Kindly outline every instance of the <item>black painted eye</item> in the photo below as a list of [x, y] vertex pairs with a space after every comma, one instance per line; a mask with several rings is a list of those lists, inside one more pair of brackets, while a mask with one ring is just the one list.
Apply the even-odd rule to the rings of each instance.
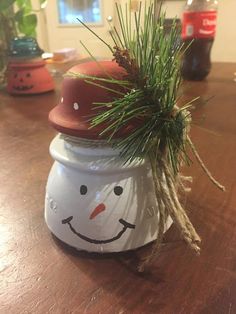
[[27, 72], [26, 77], [31, 77], [31, 75], [32, 74], [28, 73]]
[[14, 75], [14, 78], [17, 78], [18, 76], [18, 74], [16, 72]]
[[123, 188], [120, 186], [116, 186], [114, 189], [114, 191], [115, 195], [119, 196], [120, 195], [123, 193]]
[[81, 185], [80, 190], [80, 194], [83, 195], [87, 194], [87, 190], [88, 190], [86, 185]]

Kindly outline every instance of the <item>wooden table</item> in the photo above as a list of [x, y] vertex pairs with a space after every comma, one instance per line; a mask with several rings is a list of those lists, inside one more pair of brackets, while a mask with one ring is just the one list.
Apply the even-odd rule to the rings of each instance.
[[52, 237], [45, 224], [43, 216], [45, 187], [48, 174], [53, 161], [48, 152], [49, 143], [56, 133], [49, 125], [47, 119], [48, 113], [56, 104], [60, 96], [60, 85], [61, 77], [57, 77], [57, 91], [42, 95], [25, 97], [12, 97], [1, 91], [0, 100], [0, 183], [0, 314], [37, 313], [41, 314], [52, 313], [120, 313], [163, 313], [172, 314], [181, 313], [231, 314], [236, 313], [236, 83], [234, 79], [236, 64], [215, 64], [207, 81], [189, 84], [185, 91], [188, 96], [214, 97], [206, 104], [199, 102], [193, 114], [192, 138], [206, 164], [217, 179], [227, 188], [224, 194], [213, 186], [196, 163], [184, 172], [193, 176], [192, 192], [188, 196], [186, 206], [192, 221], [202, 238], [202, 251], [200, 257], [196, 257], [180, 239], [174, 226], [167, 232], [161, 254], [151, 269], [143, 274], [138, 274], [135, 270], [139, 258], [150, 250], [150, 246], [124, 254], [99, 256], [82, 253], [77, 253], [62, 246]]

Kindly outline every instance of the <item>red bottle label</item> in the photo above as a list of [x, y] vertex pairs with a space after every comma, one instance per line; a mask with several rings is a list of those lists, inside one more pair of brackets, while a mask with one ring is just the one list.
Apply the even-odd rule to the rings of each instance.
[[184, 12], [183, 16], [182, 25], [182, 38], [184, 39], [195, 38], [215, 38], [216, 24], [217, 12], [215, 11], [200, 11], [198, 12]]

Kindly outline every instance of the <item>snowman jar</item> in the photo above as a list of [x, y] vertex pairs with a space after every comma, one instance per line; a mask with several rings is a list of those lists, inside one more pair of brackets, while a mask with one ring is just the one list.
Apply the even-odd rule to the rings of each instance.
[[[55, 137], [50, 146], [50, 152], [55, 161], [49, 175], [46, 189], [45, 210], [45, 220], [52, 233], [63, 242], [79, 250], [84, 250], [90, 252], [119, 252], [134, 249], [153, 241], [157, 238], [159, 221], [158, 206], [155, 197], [151, 168], [148, 161], [142, 160], [135, 160], [130, 163], [124, 163], [119, 151], [113, 148], [104, 140], [100, 138], [101, 127], [91, 128], [88, 117], [95, 112], [93, 102], [109, 102], [114, 96], [106, 89], [88, 84], [84, 78], [65, 77], [62, 88], [62, 97], [60, 103], [50, 112], [49, 117], [50, 123], [61, 133]], [[99, 64], [92, 62], [82, 64], [72, 68], [71, 72], [97, 77], [104, 77], [111, 76], [116, 79], [120, 79], [125, 75], [124, 70], [115, 63], [110, 61], [104, 61]], [[170, 218], [166, 220], [166, 230], [170, 227], [172, 222]], [[130, 131], [125, 129], [124, 134]]]

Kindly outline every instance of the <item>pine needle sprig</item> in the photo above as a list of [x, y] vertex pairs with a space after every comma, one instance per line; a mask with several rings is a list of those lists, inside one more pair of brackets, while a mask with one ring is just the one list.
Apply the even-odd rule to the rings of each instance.
[[[94, 118], [92, 122], [92, 127], [105, 123], [109, 126], [101, 133], [110, 135], [109, 140], [128, 123], [139, 120], [141, 125], [146, 125], [145, 132], [140, 132], [140, 128], [135, 128], [131, 137], [127, 137], [115, 143], [121, 150], [121, 156], [130, 161], [137, 157], [143, 158], [147, 156], [154, 142], [158, 143], [158, 148], [160, 152], [166, 151], [170, 163], [175, 174], [177, 173], [179, 168], [181, 159], [187, 159], [184, 133], [184, 129], [187, 124], [186, 115], [181, 111], [177, 114], [174, 108], [181, 80], [180, 69], [180, 60], [182, 47], [179, 43], [179, 31], [175, 20], [167, 37], [164, 30], [164, 23], [165, 15], [161, 15], [157, 22], [155, 17], [153, 4], [145, 8], [143, 12], [141, 2], [138, 13], [134, 13], [135, 27], [133, 35], [131, 29], [131, 15], [127, 13], [127, 5], [125, 14], [120, 5], [116, 4], [117, 11], [121, 32], [121, 37], [115, 27], [111, 29], [112, 38], [114, 42], [113, 55], [116, 62], [126, 70], [127, 74], [126, 78], [131, 84], [130, 91], [122, 98], [110, 103], [107, 111]], [[142, 27], [141, 20], [142, 13], [144, 13], [144, 20]], [[179, 151], [185, 156], [180, 159]], [[146, 105], [145, 109], [142, 104]]]
[[[179, 92], [181, 84], [181, 58], [185, 50], [180, 41], [180, 28], [175, 20], [173, 22], [167, 35], [164, 26], [165, 14], [156, 15], [153, 2], [148, 6], [145, 1], [144, 10], [140, 1], [139, 10], [132, 15], [126, 4], [124, 11], [121, 5], [116, 4], [120, 33], [116, 27], [111, 26], [111, 37], [113, 41], [113, 48], [105, 42], [118, 65], [125, 69], [127, 74], [122, 82], [110, 77], [106, 79], [87, 77], [86, 82], [112, 91], [112, 87], [108, 87], [109, 83], [117, 85], [123, 88], [122, 92], [118, 91], [117, 97], [111, 102], [94, 104], [95, 108], [100, 107], [107, 108], [91, 119], [91, 128], [102, 125], [104, 128], [100, 135], [107, 138], [107, 141], [120, 150], [120, 154], [125, 162], [131, 162], [137, 159], [149, 159], [152, 171], [154, 187], [157, 203], [159, 207], [159, 222], [156, 246], [140, 267], [140, 271], [153, 260], [160, 246], [165, 229], [166, 220], [169, 214], [180, 231], [182, 237], [194, 252], [199, 253], [199, 247], [200, 239], [178, 199], [178, 190], [180, 186], [184, 190], [188, 190], [184, 185], [184, 177], [180, 175], [180, 168], [183, 163], [190, 164], [191, 160], [188, 154], [188, 148], [191, 149], [201, 166], [213, 183], [223, 190], [224, 189], [212, 176], [202, 161], [188, 135], [191, 119], [190, 109], [196, 99], [184, 104], [179, 107], [180, 97]], [[131, 132], [122, 137], [122, 132], [127, 127], [131, 128]]]

